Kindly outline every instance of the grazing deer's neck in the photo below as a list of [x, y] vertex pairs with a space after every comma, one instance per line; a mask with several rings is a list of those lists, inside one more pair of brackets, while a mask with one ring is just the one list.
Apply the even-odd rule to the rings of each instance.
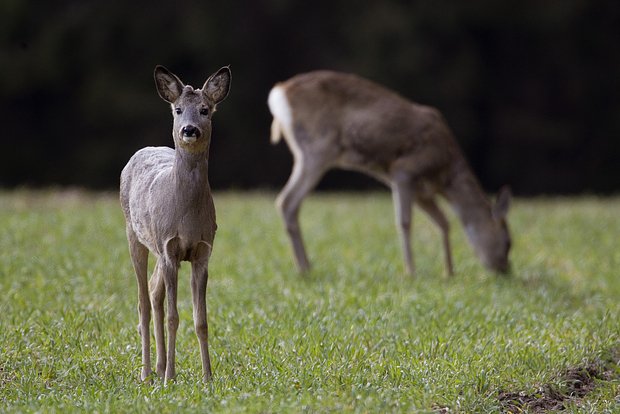
[[491, 219], [491, 205], [476, 178], [464, 159], [455, 164], [452, 179], [446, 187], [445, 192], [446, 198], [453, 208], [462, 223], [466, 229], [470, 229]]

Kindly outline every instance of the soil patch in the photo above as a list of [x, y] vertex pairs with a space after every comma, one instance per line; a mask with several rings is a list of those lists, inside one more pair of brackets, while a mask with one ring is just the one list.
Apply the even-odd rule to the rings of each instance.
[[569, 368], [558, 376], [557, 380], [543, 385], [534, 393], [529, 393], [522, 391], [499, 391], [498, 397], [504, 413], [521, 413], [525, 411], [533, 413], [541, 413], [564, 410], [568, 403], [584, 397], [596, 388], [599, 381], [609, 381], [619, 378], [618, 370], [620, 361], [620, 346], [610, 352], [607, 357], [589, 362], [581, 366]]

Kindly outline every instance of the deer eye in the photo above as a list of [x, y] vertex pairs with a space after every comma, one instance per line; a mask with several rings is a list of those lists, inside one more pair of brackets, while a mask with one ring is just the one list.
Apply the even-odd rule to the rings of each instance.
[[174, 112], [178, 115], [182, 113], [182, 109], [180, 108], [176, 108], [175, 107]]
[[206, 108], [201, 108], [199, 112], [201, 116], [202, 115], [205, 116], [209, 114], [209, 108], [205, 107]]

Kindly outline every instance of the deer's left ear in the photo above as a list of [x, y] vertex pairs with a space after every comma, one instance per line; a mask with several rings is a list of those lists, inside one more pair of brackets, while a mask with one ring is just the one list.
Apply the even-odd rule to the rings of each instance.
[[229, 66], [225, 66], [209, 77], [202, 88], [203, 93], [216, 104], [224, 100], [229, 93], [231, 81], [231, 72]]
[[505, 219], [507, 215], [509, 209], [512, 196], [510, 188], [507, 186], [503, 186], [500, 190], [497, 196], [497, 198], [492, 210], [493, 217], [497, 220]]

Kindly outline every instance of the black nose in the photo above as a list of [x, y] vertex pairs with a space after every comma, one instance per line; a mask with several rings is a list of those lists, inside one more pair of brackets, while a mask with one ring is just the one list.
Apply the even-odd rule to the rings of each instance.
[[181, 131], [183, 136], [190, 137], [199, 137], [200, 135], [200, 130], [197, 128], [193, 126], [190, 125], [188, 126], [183, 127]]

